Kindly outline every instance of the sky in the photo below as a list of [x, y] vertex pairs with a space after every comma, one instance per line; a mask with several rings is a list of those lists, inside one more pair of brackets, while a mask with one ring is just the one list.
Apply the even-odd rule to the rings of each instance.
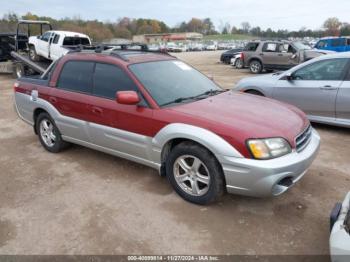
[[0, 0], [1, 5], [0, 16], [12, 11], [21, 16], [29, 11], [40, 16], [50, 16], [57, 19], [67, 17], [79, 16], [84, 19], [92, 20], [109, 21], [113, 22], [122, 17], [141, 18], [151, 18], [161, 20], [172, 27], [183, 21], [189, 21], [192, 17], [203, 18], [210, 17], [218, 30], [224, 23], [228, 22], [233, 26], [240, 27], [241, 23], [247, 21], [253, 26], [259, 26], [263, 29], [271, 28], [275, 30], [278, 29], [299, 30], [302, 26], [311, 29], [317, 29], [321, 28], [324, 21], [330, 17], [337, 17], [343, 22], [350, 22], [349, 9], [350, 11], [350, 0], [344, 0], [227, 0], [177, 0], [175, 1], [167, 0], [68, 0]]

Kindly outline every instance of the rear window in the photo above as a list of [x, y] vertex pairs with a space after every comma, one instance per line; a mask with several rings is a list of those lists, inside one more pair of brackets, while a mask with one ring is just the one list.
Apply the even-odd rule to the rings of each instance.
[[76, 92], [85, 93], [91, 93], [92, 89], [92, 78], [94, 66], [94, 62], [76, 61], [67, 61], [64, 65], [62, 70], [57, 84], [58, 88]]
[[265, 43], [263, 47], [263, 52], [277, 52], [278, 50], [279, 44], [270, 42], [271, 43]]
[[84, 37], [65, 37], [63, 43], [63, 45], [90, 45], [90, 42], [88, 38]]
[[250, 43], [249, 43], [245, 46], [244, 51], [256, 51], [256, 50], [259, 45], [259, 43], [257, 42], [252, 42]]

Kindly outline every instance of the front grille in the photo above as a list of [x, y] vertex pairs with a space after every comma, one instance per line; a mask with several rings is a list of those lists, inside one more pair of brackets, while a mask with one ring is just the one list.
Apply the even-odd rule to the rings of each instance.
[[312, 128], [310, 124], [296, 139], [296, 148], [297, 152], [300, 152], [306, 148], [306, 147], [309, 143], [311, 139], [312, 132]]

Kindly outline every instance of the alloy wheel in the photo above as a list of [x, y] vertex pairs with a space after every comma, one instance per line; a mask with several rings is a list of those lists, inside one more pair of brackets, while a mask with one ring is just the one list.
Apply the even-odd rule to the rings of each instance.
[[176, 159], [174, 163], [173, 169], [174, 175], [176, 182], [181, 189], [187, 193], [194, 196], [201, 196], [207, 193], [209, 189], [210, 183], [210, 177], [208, 169], [204, 163], [198, 158], [194, 156], [190, 155], [183, 155]]
[[55, 144], [56, 140], [56, 136], [54, 133], [54, 127], [50, 120], [47, 119], [43, 119], [40, 123], [40, 135], [44, 143], [49, 147], [53, 147]]

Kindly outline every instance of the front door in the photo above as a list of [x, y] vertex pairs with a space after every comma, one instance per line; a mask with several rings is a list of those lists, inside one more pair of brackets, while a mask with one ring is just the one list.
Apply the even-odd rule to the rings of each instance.
[[318, 61], [307, 65], [293, 72], [290, 80], [284, 77], [277, 81], [276, 85], [273, 92], [273, 98], [275, 98], [297, 106], [312, 118], [313, 117], [325, 117], [335, 119], [335, 103], [338, 90], [344, 78], [344, 73], [347, 67], [348, 59], [337, 58]]
[[140, 105], [124, 105], [116, 103], [116, 93], [119, 91], [134, 91], [138, 92], [138, 88], [123, 69], [115, 65], [100, 63], [96, 63], [93, 81], [93, 92], [94, 98], [89, 107], [89, 111], [91, 115], [90, 134], [94, 144], [114, 151], [117, 153], [145, 159], [150, 159], [149, 150], [151, 143], [151, 138], [154, 127], [152, 118], [153, 114], [153, 109], [149, 108], [144, 100]]

